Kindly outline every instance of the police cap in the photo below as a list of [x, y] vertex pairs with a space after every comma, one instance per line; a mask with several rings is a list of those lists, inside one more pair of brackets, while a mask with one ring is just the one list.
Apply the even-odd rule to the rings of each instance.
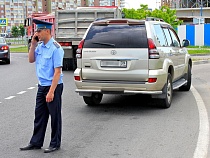
[[33, 19], [33, 21], [36, 25], [37, 26], [37, 30], [42, 29], [51, 29], [53, 24], [53, 23], [48, 22], [36, 19]]

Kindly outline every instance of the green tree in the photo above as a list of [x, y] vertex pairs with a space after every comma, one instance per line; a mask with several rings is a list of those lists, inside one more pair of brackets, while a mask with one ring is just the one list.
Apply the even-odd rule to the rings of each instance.
[[154, 17], [163, 19], [166, 22], [170, 24], [175, 28], [183, 22], [181, 20], [177, 20], [176, 14], [176, 10], [171, 10], [170, 8], [166, 6], [162, 6], [160, 9], [156, 9], [152, 11], [148, 8], [148, 5], [145, 5], [141, 4], [139, 9], [134, 10], [136, 9], [128, 9], [124, 8], [123, 11], [125, 15], [125, 18], [138, 19], [146, 19], [148, 17]]
[[172, 10], [168, 7], [167, 6], [163, 6], [159, 9], [161, 10], [156, 9], [153, 11], [152, 11], [150, 16], [160, 18], [164, 20], [166, 22], [172, 25], [172, 27], [176, 28], [179, 25], [184, 21], [180, 20], [177, 20], [176, 11], [177, 10]]
[[11, 30], [12, 36], [17, 37], [19, 36], [19, 31], [17, 26], [13, 26]]
[[23, 37], [25, 34], [25, 29], [23, 25], [20, 25], [18, 29], [19, 30], [19, 34], [23, 39]]
[[136, 10], [132, 8], [133, 9], [129, 9], [123, 8], [123, 12], [125, 13], [125, 17], [127, 18], [134, 19], [145, 19], [149, 13], [147, 12], [149, 12], [148, 7], [149, 6], [145, 5], [141, 4], [139, 9]]

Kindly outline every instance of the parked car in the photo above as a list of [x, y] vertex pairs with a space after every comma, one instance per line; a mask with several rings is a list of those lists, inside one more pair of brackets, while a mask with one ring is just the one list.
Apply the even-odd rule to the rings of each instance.
[[0, 33], [0, 37], [4, 37], [4, 38], [8, 37], [8, 33]]
[[10, 50], [9, 45], [12, 43], [7, 43], [4, 37], [0, 37], [0, 60], [6, 62], [6, 64], [10, 64]]
[[83, 96], [84, 102], [88, 105], [96, 105], [101, 102], [103, 94], [144, 94], [151, 95], [152, 98], [158, 98], [160, 104], [162, 108], [169, 108], [172, 102], [173, 90], [177, 89], [185, 91], [189, 91], [191, 86], [191, 78], [192, 60], [185, 47], [189, 45], [189, 40], [183, 40], [182, 44], [176, 32], [172, 27], [172, 26], [162, 20], [154, 18], [147, 18], [147, 20], [121, 19], [109, 19], [96, 21], [91, 24], [85, 34], [83, 39], [79, 44], [76, 56], [77, 58], [77, 68], [74, 72], [74, 78], [77, 89], [76, 92]]

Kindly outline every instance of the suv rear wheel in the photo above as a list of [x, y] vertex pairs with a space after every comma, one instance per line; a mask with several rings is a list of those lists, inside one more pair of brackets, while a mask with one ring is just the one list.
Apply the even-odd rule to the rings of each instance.
[[163, 108], [169, 108], [171, 106], [172, 96], [173, 91], [172, 86], [172, 78], [170, 73], [168, 73], [167, 82], [165, 86], [163, 91], [164, 95], [164, 99], [161, 99], [160, 102], [160, 106]]
[[103, 94], [101, 93], [91, 93], [93, 94], [89, 97], [87, 96], [83, 96], [84, 101], [87, 105], [92, 106], [99, 104], [100, 104], [101, 100], [102, 100]]

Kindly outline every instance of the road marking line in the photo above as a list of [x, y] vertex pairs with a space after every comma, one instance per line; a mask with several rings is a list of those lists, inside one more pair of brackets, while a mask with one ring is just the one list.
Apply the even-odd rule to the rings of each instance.
[[199, 113], [199, 121], [200, 119], [199, 126], [199, 132], [198, 139], [196, 147], [193, 158], [206, 158], [208, 153], [209, 139], [209, 129], [208, 114], [204, 103], [200, 95], [194, 87], [192, 85], [191, 90], [194, 96], [197, 103], [197, 105]]
[[2, 103], [1, 101], [0, 104]]
[[15, 96], [10, 96], [4, 99], [10, 100], [9, 99], [15, 98]]
[[22, 91], [20, 92], [16, 93], [18, 94], [23, 94], [27, 92], [28, 91]]
[[36, 88], [34, 87], [30, 87], [27, 89], [31, 89], [29, 90]]

